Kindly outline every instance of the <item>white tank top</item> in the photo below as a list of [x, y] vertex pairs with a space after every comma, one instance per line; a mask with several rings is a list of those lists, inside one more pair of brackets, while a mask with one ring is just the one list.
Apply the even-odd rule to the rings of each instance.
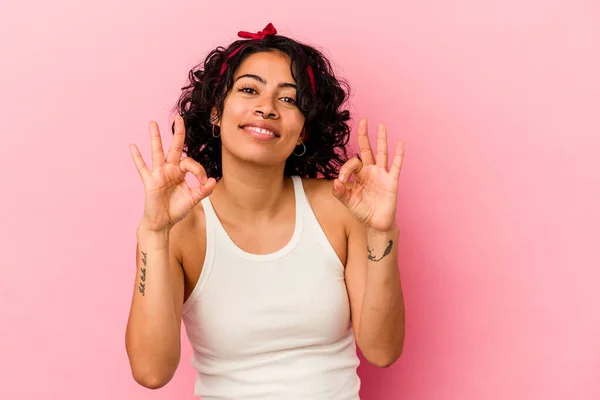
[[282, 248], [274, 253], [263, 255], [249, 254], [234, 244], [219, 221], [208, 197], [202, 200], [206, 219], [206, 255], [202, 271], [197, 284], [183, 306], [182, 317], [193, 350], [192, 365], [197, 371], [194, 393], [204, 400], [244, 400], [249, 399], [272, 400], [354, 400], [359, 399], [360, 380], [357, 374], [359, 361], [350, 320], [349, 302], [344, 276], [344, 267], [325, 235], [306, 198], [300, 177], [293, 176], [296, 213], [295, 228], [291, 240]]

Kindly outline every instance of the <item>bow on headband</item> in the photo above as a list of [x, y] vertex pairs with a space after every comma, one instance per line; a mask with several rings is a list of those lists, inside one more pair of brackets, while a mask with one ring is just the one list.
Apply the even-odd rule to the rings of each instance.
[[270, 23], [261, 31], [256, 32], [258, 33], [254, 33], [243, 31], [238, 32], [238, 36], [242, 38], [253, 39], [263, 39], [267, 36], [272, 35], [276, 35], [277, 31], [274, 26]]
[[[250, 39], [263, 39], [268, 36], [272, 36], [277, 34], [277, 31], [271, 22], [262, 30], [254, 33], [243, 31], [238, 32], [238, 36], [241, 38]], [[314, 94], [316, 91], [316, 87], [314, 74], [311, 66], [308, 64], [307, 71], [312, 91]], [[242, 45], [229, 54], [228, 59], [230, 59], [241, 50], [244, 46]], [[221, 67], [219, 77], [224, 74], [227, 67], [226, 61]]]

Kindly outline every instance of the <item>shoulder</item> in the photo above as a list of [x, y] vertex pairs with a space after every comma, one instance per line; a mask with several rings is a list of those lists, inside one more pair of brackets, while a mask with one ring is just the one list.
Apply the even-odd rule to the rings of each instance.
[[206, 218], [202, 203], [198, 203], [183, 219], [173, 226], [170, 236], [170, 249], [181, 262], [187, 253], [191, 250], [192, 252], [200, 246], [201, 253], [204, 253]]
[[316, 213], [323, 214], [332, 219], [342, 222], [347, 233], [352, 226], [354, 219], [343, 204], [333, 195], [333, 180], [318, 178], [311, 178], [307, 179], [302, 179], [303, 186], [308, 200], [311, 206]]
[[306, 196], [311, 204], [317, 202], [322, 203], [324, 202], [337, 208], [338, 204], [343, 207], [343, 206], [333, 195], [333, 180], [314, 178], [303, 178], [302, 181], [303, 186]]
[[319, 194], [325, 191], [329, 191], [330, 194], [333, 187], [333, 180], [326, 179], [322, 178], [302, 178], [302, 183], [307, 194], [311, 193], [312, 194]]

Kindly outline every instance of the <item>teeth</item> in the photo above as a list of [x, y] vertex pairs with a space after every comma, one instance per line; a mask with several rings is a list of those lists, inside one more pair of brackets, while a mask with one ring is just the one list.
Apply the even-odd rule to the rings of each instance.
[[274, 135], [274, 133], [268, 130], [255, 127], [250, 126], [246, 128], [248, 129], [262, 134]]

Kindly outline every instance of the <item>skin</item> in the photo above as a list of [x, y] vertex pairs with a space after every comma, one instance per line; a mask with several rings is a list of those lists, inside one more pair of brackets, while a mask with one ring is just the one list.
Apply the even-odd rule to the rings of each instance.
[[[277, 52], [264, 52], [251, 55], [236, 69], [233, 88], [225, 99], [224, 110], [220, 120], [213, 120], [221, 136], [223, 177], [218, 183], [206, 177], [203, 167], [190, 158], [180, 158], [185, 133], [181, 117], [176, 117], [174, 142], [165, 158], [155, 122], [151, 124], [153, 161], [168, 178], [148, 170], [136, 146], [132, 146], [132, 156], [145, 185], [147, 196], [144, 216], [138, 229], [138, 236], [153, 237], [146, 242], [166, 243], [161, 237], [168, 236], [170, 283], [176, 322], [179, 330], [183, 302], [189, 297], [199, 279], [205, 255], [205, 216], [200, 200], [209, 195], [216, 212], [229, 236], [237, 246], [249, 253], [266, 254], [277, 251], [289, 241], [294, 231], [295, 212], [293, 184], [290, 179], [283, 176], [285, 161], [303, 140], [304, 117], [295, 104], [296, 94], [288, 56]], [[306, 179], [302, 181], [310, 204], [330, 243], [345, 267], [345, 278], [350, 304], [352, 325], [359, 348], [367, 360], [380, 367], [392, 365], [402, 353], [404, 341], [404, 304], [397, 260], [399, 230], [395, 221], [398, 183], [403, 156], [403, 144], [398, 142], [392, 164], [388, 166], [386, 127], [383, 123], [378, 126], [376, 155], [372, 153], [367, 130], [367, 121], [362, 119], [357, 132], [362, 161], [355, 157], [343, 165], [336, 180]], [[146, 266], [146, 258], [152, 260], [153, 255], [143, 248], [138, 248], [138, 269], [134, 302], [142, 301], [152, 287], [145, 282], [152, 273]], [[159, 186], [158, 181], [178, 181], [180, 185], [168, 196], [149, 196]], [[266, 127], [277, 134], [267, 140], [246, 129], [252, 125]], [[189, 171], [198, 178], [200, 185], [190, 189], [182, 178]], [[170, 216], [168, 223], [160, 219], [168, 213], [155, 211], [165, 204]], [[151, 384], [157, 388], [167, 383], [168, 377]]]

